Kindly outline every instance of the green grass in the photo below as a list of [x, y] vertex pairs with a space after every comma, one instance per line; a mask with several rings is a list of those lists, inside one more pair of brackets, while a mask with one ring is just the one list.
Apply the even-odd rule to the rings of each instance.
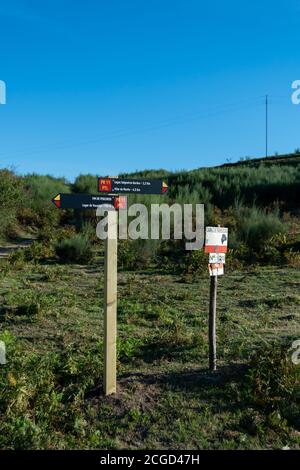
[[7, 366], [0, 366], [0, 448], [27, 449], [100, 449], [114, 448], [147, 449], [275, 449], [285, 447], [300, 448], [300, 429], [298, 424], [277, 416], [273, 411], [248, 400], [243, 391], [250, 359], [256, 350], [277, 340], [289, 343], [300, 337], [300, 271], [294, 268], [263, 267], [229, 272], [219, 279], [217, 325], [218, 349], [218, 372], [208, 372], [207, 317], [208, 313], [209, 279], [206, 273], [193, 276], [187, 281], [181, 276], [149, 272], [120, 272], [118, 280], [118, 390], [116, 395], [104, 398], [102, 390], [103, 356], [103, 261], [98, 259], [97, 264], [87, 266], [25, 263], [10, 265], [3, 261], [0, 273], [0, 335], [7, 345]]

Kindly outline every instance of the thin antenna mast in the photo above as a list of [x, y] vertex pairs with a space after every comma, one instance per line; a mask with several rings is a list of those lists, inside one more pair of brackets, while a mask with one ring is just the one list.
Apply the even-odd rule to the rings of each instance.
[[266, 95], [265, 104], [265, 128], [266, 146], [266, 157], [268, 157], [268, 95]]

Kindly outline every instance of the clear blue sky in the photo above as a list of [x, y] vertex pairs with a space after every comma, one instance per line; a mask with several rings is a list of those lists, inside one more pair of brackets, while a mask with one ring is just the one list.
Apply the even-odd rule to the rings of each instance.
[[264, 154], [264, 94], [270, 94], [270, 153], [294, 151], [300, 144], [300, 107], [291, 103], [291, 83], [300, 77], [300, 2], [296, 0], [282, 1], [249, 1], [217, 0], [213, 2], [198, 0], [0, 0], [0, 78], [7, 84], [7, 105], [0, 105], [0, 166], [14, 166], [19, 173], [35, 172], [72, 178], [81, 173], [112, 174], [146, 168], [187, 169], [224, 163], [228, 159], [236, 160], [245, 156], [260, 156]]

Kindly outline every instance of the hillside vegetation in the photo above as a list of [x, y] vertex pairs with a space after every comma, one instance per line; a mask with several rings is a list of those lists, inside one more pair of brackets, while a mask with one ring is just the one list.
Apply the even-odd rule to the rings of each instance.
[[206, 255], [203, 250], [185, 251], [182, 241], [138, 240], [118, 241], [118, 283], [117, 394], [110, 396], [103, 396], [103, 299], [104, 267], [103, 244], [95, 235], [96, 220], [94, 211], [57, 210], [50, 201], [58, 192], [97, 193], [96, 175], [79, 175], [72, 185], [63, 178], [38, 175], [19, 176], [6, 169], [0, 171], [1, 254], [5, 254], [5, 244], [27, 238], [29, 246], [13, 250], [0, 259], [0, 340], [6, 344], [7, 364], [0, 366], [0, 449], [300, 449], [300, 367], [291, 360], [300, 334], [300, 215], [299, 210], [300, 154], [281, 157], [244, 161], [231, 165], [172, 173], [162, 170], [136, 172], [131, 177], [167, 177], [171, 188], [166, 196], [130, 197], [129, 202], [205, 203], [205, 224], [229, 226], [229, 251], [226, 257], [226, 272], [218, 281], [217, 328], [217, 372], [208, 371], [208, 318], [209, 280]]
[[[300, 154], [296, 153], [291, 155], [270, 157], [266, 159], [254, 159], [212, 168], [202, 168], [195, 170], [172, 173], [165, 170], [148, 170], [119, 176], [144, 177], [150, 178], [165, 177], [169, 183], [169, 193], [165, 196], [129, 196], [129, 203], [142, 202], [148, 205], [153, 202], [205, 204], [205, 223], [227, 225], [230, 231], [229, 244], [231, 257], [242, 263], [269, 263], [273, 264], [300, 263], [300, 211], [299, 207], [300, 193]], [[83, 234], [85, 239], [82, 243], [86, 243], [87, 232], [92, 242], [96, 242], [94, 233], [96, 221], [93, 213], [76, 211], [58, 211], [51, 203], [51, 198], [59, 192], [90, 193], [97, 193], [97, 182], [96, 175], [79, 175], [72, 185], [64, 179], [33, 174], [21, 177], [8, 170], [0, 170], [0, 210], [2, 221], [0, 232], [1, 239], [16, 238], [21, 233], [31, 234], [47, 244], [54, 237], [61, 239], [58, 229], [63, 231], [64, 235], [74, 236], [74, 228]], [[172, 262], [171, 252], [176, 254], [176, 262], [183, 266], [193, 261], [185, 257], [196, 256], [185, 253], [180, 243], [155, 241], [149, 241], [141, 248], [139, 241], [120, 243], [120, 261], [125, 266], [135, 265], [136, 257], [145, 264], [154, 263], [163, 258], [168, 263]], [[75, 243], [78, 247], [78, 236]]]

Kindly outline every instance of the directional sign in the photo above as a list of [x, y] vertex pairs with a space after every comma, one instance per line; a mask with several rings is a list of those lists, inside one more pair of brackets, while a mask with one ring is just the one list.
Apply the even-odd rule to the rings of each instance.
[[115, 193], [119, 194], [124, 193], [149, 194], [163, 194], [167, 192], [168, 186], [166, 182], [161, 179], [130, 179], [108, 178], [98, 177], [98, 191], [102, 193]]
[[208, 253], [227, 253], [228, 237], [228, 228], [218, 227], [206, 227], [205, 252]]
[[219, 264], [220, 263], [225, 264], [225, 253], [209, 253], [209, 263], [211, 264], [215, 264], [215, 263]]
[[115, 207], [115, 209], [126, 208], [126, 197], [122, 196], [99, 195], [83, 194], [58, 194], [51, 200], [57, 208], [65, 209], [69, 208], [78, 209], [96, 209], [100, 206], [107, 206], [107, 208]]

